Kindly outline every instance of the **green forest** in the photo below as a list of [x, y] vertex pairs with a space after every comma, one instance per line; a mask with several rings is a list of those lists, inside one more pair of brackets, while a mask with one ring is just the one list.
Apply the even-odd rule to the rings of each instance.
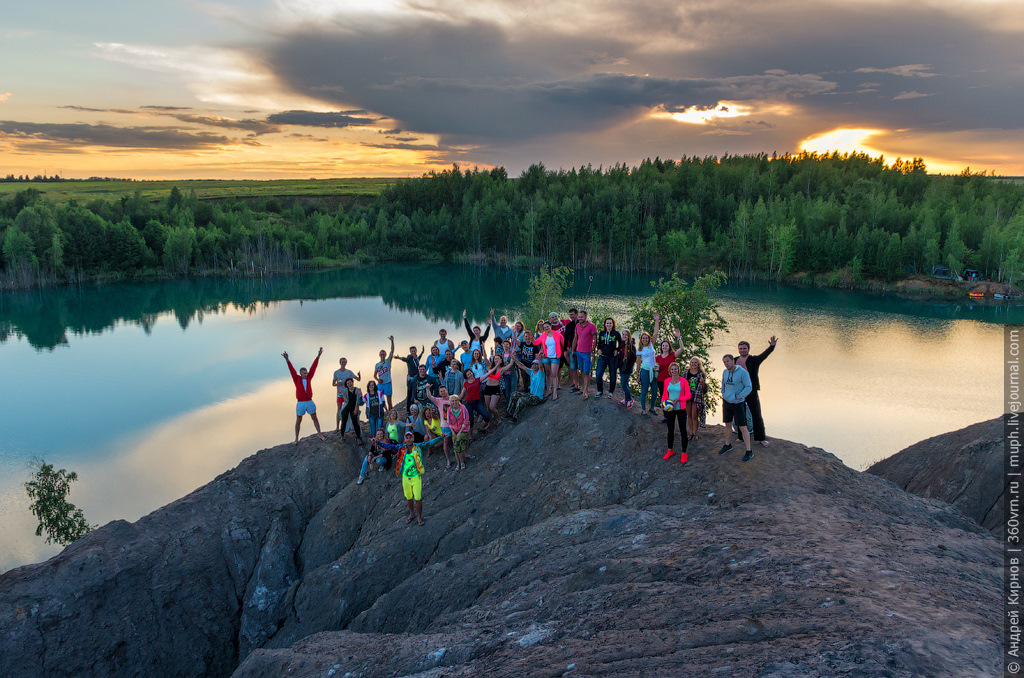
[[537, 164], [511, 179], [503, 168], [463, 170], [458, 167], [384, 185], [378, 195], [347, 201], [270, 197], [206, 200], [174, 188], [157, 201], [138, 192], [116, 199], [52, 202], [30, 186], [0, 201], [0, 241], [4, 263], [0, 285], [10, 288], [52, 283], [159, 276], [227, 275], [256, 276], [377, 261], [488, 261], [521, 267], [549, 261], [582, 270], [699, 272], [720, 269], [732, 278], [782, 280], [809, 276], [827, 286], [852, 286], [866, 279], [893, 281], [944, 266], [958, 273], [967, 267], [996, 282], [1018, 282], [1024, 269], [1024, 185], [968, 171], [955, 176], [930, 176], [921, 160], [887, 162], [863, 154], [775, 156], [760, 155], [648, 160], [638, 166], [588, 167], [553, 171]]

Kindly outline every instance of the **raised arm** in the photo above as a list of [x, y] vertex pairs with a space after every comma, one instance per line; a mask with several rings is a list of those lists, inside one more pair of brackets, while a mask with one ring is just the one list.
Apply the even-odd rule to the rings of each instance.
[[475, 338], [467, 317], [467, 312], [465, 308], [463, 311], [463, 318], [465, 330], [467, 331], [468, 337], [471, 343]]
[[395, 347], [394, 343], [394, 339], [393, 335], [389, 337], [391, 346], [390, 347], [390, 353], [388, 356], [388, 360], [389, 362], [393, 359]]
[[282, 353], [282, 355], [286, 361], [289, 371], [294, 381], [298, 376], [291, 362], [286, 351]]
[[774, 350], [777, 342], [777, 338], [774, 334], [769, 341], [769, 347], [763, 352], [756, 357], [761, 361], [765, 360]]
[[660, 345], [659, 337], [660, 325], [660, 313], [656, 312], [652, 315], [654, 315], [654, 327], [652, 337], [652, 346]]
[[681, 334], [680, 329], [675, 329], [674, 332], [676, 338], [677, 348], [674, 353], [676, 358], [680, 357], [684, 351], [684, 347], [682, 343]]
[[319, 358], [320, 358], [323, 352], [323, 348], [321, 346], [318, 351], [317, 355], [310, 367], [308, 371], [308, 378], [312, 379], [318, 365]]

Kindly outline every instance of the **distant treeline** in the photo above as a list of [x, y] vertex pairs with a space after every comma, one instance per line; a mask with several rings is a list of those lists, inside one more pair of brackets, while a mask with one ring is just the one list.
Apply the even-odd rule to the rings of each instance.
[[737, 278], [785, 279], [795, 275], [814, 276], [826, 285], [852, 285], [864, 277], [893, 280], [944, 265], [957, 272], [968, 266], [997, 281], [1018, 281], [1024, 268], [1024, 186], [967, 171], [957, 176], [929, 176], [921, 160], [885, 162], [862, 154], [775, 156], [758, 155], [644, 161], [639, 167], [592, 168], [552, 171], [535, 164], [512, 180], [503, 169], [463, 171], [458, 167], [395, 183], [370, 203], [328, 207], [319, 202], [277, 199], [202, 201], [175, 188], [162, 202], [149, 202], [137, 192], [118, 201], [54, 204], [41, 199], [39, 192], [29, 188], [0, 203], [0, 237], [7, 287], [49, 280], [79, 280], [95, 276], [186, 275], [211, 272], [253, 276], [356, 261], [420, 261], [495, 260], [513, 265], [529, 265], [541, 261], [567, 264], [577, 269], [701, 271], [718, 268]]
[[35, 176], [9, 174], [0, 179], [1, 183], [28, 183], [32, 182], [41, 183], [64, 182], [107, 181], [130, 182], [135, 179], [105, 177], [94, 176], [87, 179], [65, 178], [58, 175], [49, 176], [43, 175], [33, 175]]

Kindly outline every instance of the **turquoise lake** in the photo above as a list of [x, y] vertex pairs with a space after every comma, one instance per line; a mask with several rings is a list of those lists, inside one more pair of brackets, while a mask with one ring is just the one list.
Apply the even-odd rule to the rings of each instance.
[[[514, 318], [526, 295], [529, 272], [479, 268], [395, 265], [258, 280], [197, 280], [79, 287], [0, 294], [0, 504], [0, 571], [48, 557], [60, 551], [33, 534], [35, 526], [23, 488], [33, 457], [80, 474], [70, 497], [95, 525], [119, 518], [133, 520], [195, 489], [257, 450], [291, 441], [295, 393], [280, 353], [287, 349], [297, 367], [310, 364], [320, 345], [326, 350], [314, 382], [314, 394], [325, 429], [334, 425], [332, 375], [341, 356], [366, 379], [391, 333], [396, 337], [397, 353], [432, 342], [441, 326], [460, 339], [462, 310], [481, 324], [492, 306]], [[760, 353], [773, 333], [779, 337], [778, 348], [761, 369], [762, 401], [768, 435], [824, 448], [858, 470], [919, 440], [1000, 415], [1002, 407], [1004, 325], [1024, 323], [1024, 307], [917, 301], [854, 292], [732, 285], [717, 294], [729, 329], [715, 338], [711, 364], [720, 373], [722, 356], [744, 338]], [[650, 277], [594, 274], [589, 301], [611, 308], [623, 326], [628, 302], [650, 292]], [[580, 275], [559, 311], [585, 302], [588, 280]], [[664, 443], [651, 440], [652, 455]], [[302, 434], [313, 431], [307, 418]]]

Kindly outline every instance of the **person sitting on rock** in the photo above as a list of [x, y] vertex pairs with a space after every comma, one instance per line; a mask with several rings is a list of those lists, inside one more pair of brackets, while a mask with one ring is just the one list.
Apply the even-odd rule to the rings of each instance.
[[387, 443], [383, 428], [379, 428], [371, 442], [370, 446], [365, 457], [356, 483], [361, 485], [364, 481], [366, 473], [371, 465], [377, 464], [377, 470], [382, 472], [391, 462], [390, 450], [382, 446]]
[[[543, 402], [543, 396], [545, 389], [545, 374], [541, 368], [540, 360], [534, 358], [529, 375], [529, 392], [517, 392], [513, 394], [507, 405], [507, 411], [514, 424], [522, 410], [529, 406], [534, 406]], [[516, 357], [514, 361], [517, 366], [525, 369], [524, 365]]]

